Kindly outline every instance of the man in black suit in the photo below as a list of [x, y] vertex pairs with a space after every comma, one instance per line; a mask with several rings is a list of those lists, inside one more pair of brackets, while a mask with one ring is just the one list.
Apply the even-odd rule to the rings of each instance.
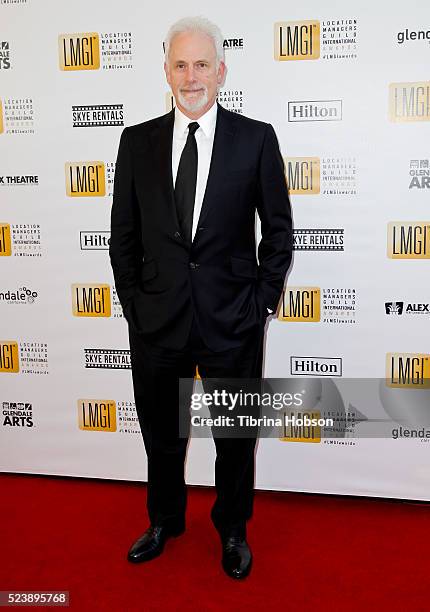
[[[162, 553], [166, 538], [184, 533], [187, 490], [183, 474], [188, 438], [179, 433], [178, 378], [192, 378], [197, 364], [202, 379], [216, 377], [261, 378], [264, 330], [267, 315], [277, 310], [292, 252], [291, 213], [282, 159], [273, 126], [224, 110], [215, 99], [225, 76], [223, 41], [219, 28], [204, 18], [186, 18], [171, 26], [165, 44], [165, 73], [176, 101], [176, 108], [164, 116], [123, 129], [117, 158], [111, 224], [110, 255], [118, 294], [129, 328], [132, 374], [136, 407], [148, 460], [148, 510], [150, 526], [128, 551], [129, 562], [147, 561]], [[222, 566], [233, 579], [248, 576], [253, 558], [246, 540], [246, 522], [252, 515], [255, 436], [244, 438], [214, 438], [217, 454], [215, 468], [216, 499], [210, 515], [222, 541]], [[261, 239], [256, 260], [255, 211], [261, 220]]]

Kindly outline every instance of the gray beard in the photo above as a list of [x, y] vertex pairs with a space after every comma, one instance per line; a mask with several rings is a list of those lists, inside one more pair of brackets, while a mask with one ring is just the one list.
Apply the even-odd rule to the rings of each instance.
[[208, 94], [206, 88], [203, 94], [200, 99], [195, 102], [190, 102], [183, 96], [181, 92], [178, 92], [178, 100], [182, 107], [186, 110], [190, 112], [194, 112], [200, 110], [206, 106], [208, 102]]

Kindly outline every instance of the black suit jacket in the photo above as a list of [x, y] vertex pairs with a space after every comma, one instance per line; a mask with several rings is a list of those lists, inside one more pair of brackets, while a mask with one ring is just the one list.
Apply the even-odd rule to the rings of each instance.
[[[276, 310], [292, 255], [292, 222], [283, 162], [274, 130], [271, 125], [230, 112], [218, 105], [218, 110], [210, 170], [195, 237], [191, 245], [181, 238], [176, 211], [172, 175], [172, 147], [174, 110], [161, 117], [123, 129], [116, 165], [111, 223], [110, 255], [118, 296], [129, 325], [149, 341], [173, 349], [183, 348], [187, 340], [194, 311], [202, 337], [211, 350], [219, 351], [239, 346], [246, 335], [266, 320], [267, 307]], [[258, 246], [258, 265], [256, 259], [255, 210], [260, 217], [262, 238]]]

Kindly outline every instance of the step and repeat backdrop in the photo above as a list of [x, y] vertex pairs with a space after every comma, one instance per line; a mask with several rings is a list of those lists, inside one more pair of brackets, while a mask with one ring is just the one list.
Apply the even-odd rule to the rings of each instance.
[[[403, 3], [306, 0], [295, 4], [273, 0], [251, 7], [248, 2], [182, 2], [181, 6], [130, 1], [0, 0], [0, 339], [1, 467], [2, 471], [135, 480], [146, 480], [146, 459], [133, 399], [127, 329], [115, 289], [108, 255], [110, 213], [117, 149], [122, 128], [163, 114], [173, 107], [163, 70], [163, 40], [170, 24], [182, 16], [203, 15], [217, 23], [223, 32], [228, 74], [217, 99], [226, 109], [274, 124], [284, 158], [294, 217], [294, 261], [276, 317], [267, 326], [264, 376], [318, 379], [325, 396], [331, 398], [334, 417], [344, 423], [343, 434], [328, 440], [318, 427], [298, 427], [283, 436], [259, 441], [256, 481], [257, 488], [382, 496], [430, 500], [430, 403], [430, 296], [429, 275], [430, 253], [430, 5], [422, 1]], [[213, 484], [214, 447], [211, 439], [191, 439], [186, 478], [190, 484]], [[365, 423], [388, 424], [377, 437], [357, 435]]]

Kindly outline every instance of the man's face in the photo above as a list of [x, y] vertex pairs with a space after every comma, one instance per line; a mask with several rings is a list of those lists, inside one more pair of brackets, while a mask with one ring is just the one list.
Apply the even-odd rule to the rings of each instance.
[[214, 103], [219, 85], [222, 83], [225, 71], [225, 64], [221, 61], [217, 70], [216, 65], [216, 53], [215, 46], [211, 38], [205, 34], [196, 32], [184, 32], [174, 36], [170, 44], [169, 55], [164, 65], [167, 81], [171, 88], [179, 109], [190, 118], [197, 119], [205, 113]]

